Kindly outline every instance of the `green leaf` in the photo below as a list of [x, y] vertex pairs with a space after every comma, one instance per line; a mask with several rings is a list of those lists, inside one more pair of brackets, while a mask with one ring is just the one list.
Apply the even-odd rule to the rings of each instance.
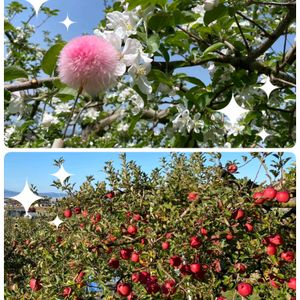
[[47, 74], [50, 75], [52, 75], [55, 70], [58, 57], [61, 51], [65, 44], [63, 43], [58, 43], [51, 47], [45, 54], [41, 63], [42, 70]]
[[11, 23], [6, 20], [4, 22], [4, 31], [14, 31], [15, 29], [15, 28]]
[[211, 52], [213, 52], [223, 47], [224, 45], [225, 47], [224, 43], [220, 42], [216, 43], [210, 46], [203, 52], [203, 56]]
[[166, 0], [130, 0], [126, 1], [129, 3], [129, 11], [137, 6], [141, 5], [142, 7], [143, 8], [154, 5], [154, 6], [157, 5], [162, 6], [166, 5], [168, 1]]
[[155, 34], [151, 35], [150, 37], [147, 41], [148, 47], [151, 53], [155, 53], [159, 49], [160, 39], [159, 35]]
[[164, 73], [157, 69], [152, 69], [148, 76], [150, 80], [154, 80], [158, 82], [166, 84], [170, 86], [174, 85], [173, 84], [172, 80]]
[[211, 10], [206, 12], [204, 16], [204, 23], [206, 26], [210, 24], [212, 22], [218, 19], [227, 14], [228, 14], [228, 9], [226, 6], [222, 5], [218, 5], [218, 6]]
[[15, 79], [22, 78], [28, 78], [27, 72], [23, 69], [17, 66], [8, 66], [10, 67], [5, 67], [4, 72], [4, 81], [11, 81]]
[[168, 13], [164, 12], [159, 12], [150, 18], [148, 22], [148, 27], [153, 30], [156, 31], [158, 31], [174, 24], [172, 16]]

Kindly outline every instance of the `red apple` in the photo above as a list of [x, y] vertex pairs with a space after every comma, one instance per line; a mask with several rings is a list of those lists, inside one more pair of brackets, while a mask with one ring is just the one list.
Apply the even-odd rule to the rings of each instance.
[[295, 253], [292, 251], [288, 251], [286, 252], [282, 252], [280, 256], [281, 258], [282, 259], [288, 262], [292, 262], [295, 258]]
[[277, 252], [277, 247], [275, 245], [269, 244], [266, 248], [266, 253], [270, 256], [272, 256], [276, 254]]
[[278, 289], [279, 287], [278, 283], [272, 279], [270, 279], [270, 285], [275, 288]]
[[248, 223], [247, 223], [243, 226], [245, 226], [247, 232], [253, 232], [254, 228], [252, 224]]
[[194, 264], [190, 264], [190, 271], [193, 273], [199, 273], [201, 271], [201, 267], [200, 263], [192, 263]]
[[167, 232], [169, 233], [165, 233], [167, 234], [165, 235], [167, 239], [171, 239], [173, 237], [173, 233]]
[[203, 226], [200, 230], [200, 233], [205, 236], [207, 236], [208, 232]]
[[237, 271], [238, 272], [240, 273], [244, 273], [246, 271], [247, 267], [245, 264], [241, 263], [236, 263], [234, 266]]
[[81, 208], [79, 207], [75, 207], [73, 210], [75, 214], [80, 214], [81, 212]]
[[180, 272], [183, 276], [190, 275], [191, 273], [190, 266], [188, 265], [182, 265], [179, 270], [180, 270]]
[[42, 287], [41, 283], [39, 279], [31, 278], [30, 281], [29, 286], [30, 284], [30, 288], [32, 289], [32, 291], [36, 292], [34, 291], [39, 291]]
[[226, 235], [226, 239], [229, 240], [235, 239], [234, 238], [234, 236], [230, 233], [229, 233]]
[[136, 221], [140, 221], [141, 219], [141, 215], [140, 214], [136, 214], [133, 216], [133, 220]]
[[262, 192], [257, 192], [253, 194], [253, 199], [255, 200], [254, 203], [257, 204], [262, 204], [264, 203], [266, 199], [264, 197]]
[[188, 200], [190, 201], [194, 201], [198, 199], [199, 198], [199, 194], [196, 192], [190, 192], [188, 195]]
[[131, 261], [134, 262], [139, 262], [139, 254], [137, 252], [133, 252], [131, 256]]
[[275, 235], [268, 237], [270, 243], [277, 246], [278, 245], [282, 245], [284, 241], [283, 242], [283, 238], [278, 234], [275, 234]]
[[276, 200], [281, 203], [285, 203], [289, 201], [290, 197], [290, 195], [288, 191], [281, 191], [277, 192], [276, 196]]
[[111, 192], [106, 193], [105, 197], [109, 199], [110, 199], [114, 198], [115, 194], [112, 190]]
[[271, 186], [269, 187], [267, 187], [263, 192], [263, 196], [266, 200], [270, 201], [268, 200], [273, 200], [276, 196], [277, 191]]
[[215, 299], [218, 300], [228, 300], [226, 298], [222, 296], [219, 296]]
[[227, 167], [227, 171], [230, 173], [235, 173], [238, 169], [237, 165], [232, 163], [233, 164], [228, 164]]
[[296, 290], [296, 278], [291, 278], [288, 282], [287, 284], [288, 288], [295, 290]]
[[64, 216], [67, 218], [71, 218], [72, 214], [72, 213], [71, 209], [66, 209], [64, 212]]
[[63, 297], [65, 297], [65, 298], [70, 296], [72, 292], [72, 288], [70, 287], [66, 287], [65, 289], [64, 287], [63, 293]]
[[96, 224], [101, 220], [101, 216], [100, 213], [96, 213], [98, 214], [92, 216], [91, 218], [91, 222], [94, 224]]
[[180, 257], [178, 256], [172, 256], [169, 260], [170, 265], [174, 267], [179, 267], [182, 261]]
[[176, 281], [174, 279], [170, 279], [165, 281], [161, 288], [162, 289], [162, 293], [165, 295], [169, 295], [169, 296], [175, 293], [176, 289]]
[[137, 232], [137, 227], [133, 225], [129, 225], [127, 229], [128, 234], [133, 235], [135, 235]]
[[131, 278], [134, 283], [138, 283], [140, 281], [139, 274], [140, 273], [133, 273], [131, 276]]
[[78, 273], [75, 279], [76, 284], [77, 283], [81, 283], [83, 280], [84, 275], [85, 277], [85, 272], [81, 271], [79, 272]]
[[108, 263], [109, 267], [113, 269], [118, 269], [120, 264], [119, 265], [119, 260], [114, 258], [111, 258]]
[[235, 220], [239, 220], [243, 218], [245, 215], [244, 211], [241, 209], [237, 209], [237, 210], [233, 212], [232, 216]]
[[241, 282], [243, 283], [238, 284], [237, 288], [238, 292], [242, 297], [246, 297], [252, 294], [253, 290], [253, 289], [252, 285], [248, 284], [249, 283], [245, 283]]
[[85, 219], [88, 215], [88, 211], [87, 210], [83, 210], [82, 213], [82, 215]]
[[193, 236], [192, 238], [191, 236], [190, 242], [190, 246], [193, 248], [197, 249], [201, 246], [202, 242], [201, 241], [197, 236]]
[[150, 276], [149, 272], [145, 271], [141, 271], [143, 272], [140, 272], [138, 276], [139, 276], [139, 281], [141, 284], [145, 284], [150, 280]]
[[165, 250], [169, 249], [170, 245], [169, 242], [166, 241], [162, 243], [162, 249]]
[[132, 251], [131, 249], [121, 249], [120, 252], [120, 257], [125, 260], [128, 260], [130, 258]]
[[132, 291], [131, 285], [127, 283], [119, 283], [117, 286], [117, 292], [120, 296], [125, 297], [129, 296]]

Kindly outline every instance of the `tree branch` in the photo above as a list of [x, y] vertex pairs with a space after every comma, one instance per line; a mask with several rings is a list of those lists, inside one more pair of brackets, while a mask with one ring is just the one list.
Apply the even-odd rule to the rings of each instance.
[[11, 92], [19, 91], [24, 90], [32, 89], [36, 89], [43, 86], [47, 83], [53, 82], [55, 80], [59, 80], [59, 77], [48, 77], [50, 78], [42, 79], [32, 79], [28, 81], [22, 82], [18, 82], [10, 84], [4, 86], [4, 90], [5, 89]]
[[286, 65], [291, 65], [296, 59], [296, 43], [294, 43], [292, 47], [286, 52], [284, 59], [282, 63], [279, 67], [279, 69], [283, 70]]
[[267, 38], [265, 42], [261, 44], [258, 48], [251, 53], [251, 57], [254, 59], [258, 57], [267, 51], [285, 31], [292, 21], [294, 21], [296, 17], [296, 10], [294, 6], [293, 6], [291, 7], [290, 7], [286, 16], [285, 17], [279, 24], [272, 34]]
[[250, 0], [248, 4], [250, 5], [253, 4], [262, 5], [279, 6], [294, 6], [296, 5], [296, 1], [288, 2], [264, 2], [254, 1]]

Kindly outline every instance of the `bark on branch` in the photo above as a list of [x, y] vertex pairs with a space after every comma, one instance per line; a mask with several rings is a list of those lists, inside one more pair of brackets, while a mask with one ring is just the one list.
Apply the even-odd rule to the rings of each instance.
[[28, 81], [21, 82], [17, 82], [10, 84], [4, 86], [5, 89], [11, 92], [19, 91], [24, 90], [32, 89], [36, 89], [43, 86], [47, 83], [50, 83], [56, 80], [59, 80], [59, 77], [48, 77], [50, 78], [40, 79], [32, 79]]

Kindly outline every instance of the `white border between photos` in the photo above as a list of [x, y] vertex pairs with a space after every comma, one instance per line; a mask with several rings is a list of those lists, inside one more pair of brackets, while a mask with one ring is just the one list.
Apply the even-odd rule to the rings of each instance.
[[[1, 99], [2, 101], [0, 109], [1, 120], [0, 125], [0, 153], [1, 151], [0, 164], [1, 173], [0, 178], [0, 195], [1, 199], [4, 199], [4, 160], [6, 153], [23, 152], [92, 152], [171, 152], [237, 152], [235, 153], [244, 152], [284, 152], [294, 154], [296, 158], [296, 164], [297, 176], [296, 180], [297, 184], [297, 188], [300, 187], [300, 177], [299, 164], [298, 160], [300, 155], [300, 148], [299, 144], [300, 134], [300, 128], [299, 124], [300, 116], [300, 104], [298, 103], [296, 110], [296, 124], [297, 122], [296, 131], [296, 145], [292, 148], [285, 149], [281, 148], [268, 148], [270, 149], [259, 148], [255, 149], [251, 148], [241, 148], [237, 149], [233, 148], [201, 148], [195, 149], [175, 148], [159, 148], [125, 149], [127, 148], [107, 149], [74, 149], [70, 148], [58, 149], [10, 149], [4, 146], [4, 101], [2, 95]], [[0, 211], [0, 291], [0, 299], [4, 299], [4, 202], [3, 200]], [[0, 33], [0, 43], [1, 70], [0, 77], [1, 91], [3, 91], [4, 79], [3, 69], [4, 61], [4, 35]], [[297, 263], [297, 270], [296, 277], [299, 278], [297, 281], [297, 290], [299, 294], [300, 283], [299, 285], [300, 275], [300, 271]], [[297, 261], [299, 263], [300, 253], [299, 247], [300, 243], [298, 237], [297, 242]], [[299, 39], [298, 34], [300, 28], [300, 22], [297, 22], [296, 31], [297, 29], [296, 39], [297, 43]], [[297, 73], [296, 77], [298, 83], [300, 78], [299, 65], [297, 62]], [[296, 236], [300, 237], [299, 222], [297, 218], [297, 222]], [[299, 20], [300, 12], [300, 3], [297, 4], [297, 20]], [[1, 16], [4, 16], [4, 2], [0, 9]], [[3, 33], [4, 29], [3, 22], [0, 22], [0, 32]], [[298, 46], [296, 56], [300, 58], [300, 50]], [[297, 100], [300, 95], [298, 89], [296, 95]]]

